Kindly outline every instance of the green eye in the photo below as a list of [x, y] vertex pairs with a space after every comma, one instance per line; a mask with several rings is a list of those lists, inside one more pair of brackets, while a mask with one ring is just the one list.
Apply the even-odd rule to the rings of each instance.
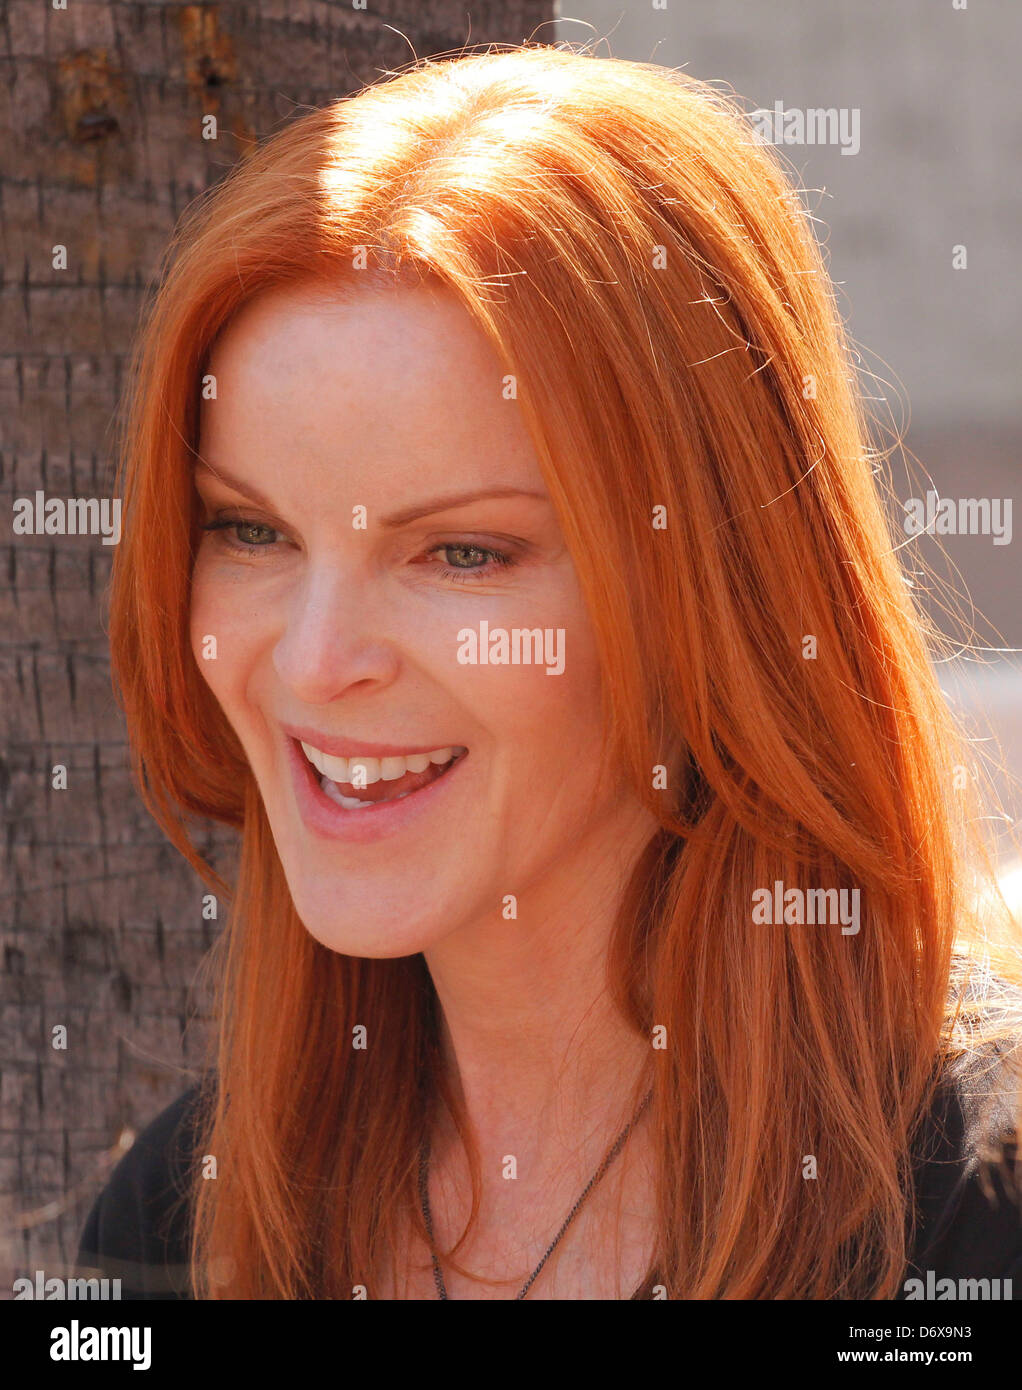
[[[229, 547], [241, 551], [251, 551], [269, 546], [280, 533], [263, 523], [227, 518], [221, 518], [203, 526], [203, 532], [224, 532], [224, 541]], [[242, 532], [264, 533], [262, 539], [250, 540], [242, 539]], [[235, 533], [233, 539], [227, 534], [232, 531]]]
[[495, 570], [499, 568], [512, 566], [515, 562], [511, 556], [505, 552], [490, 548], [463, 543], [441, 543], [431, 548], [428, 554], [432, 555], [442, 552], [455, 555], [482, 558], [484, 563], [463, 564], [459, 560], [440, 566], [443, 577], [458, 582], [471, 582], [473, 579], [491, 577]]

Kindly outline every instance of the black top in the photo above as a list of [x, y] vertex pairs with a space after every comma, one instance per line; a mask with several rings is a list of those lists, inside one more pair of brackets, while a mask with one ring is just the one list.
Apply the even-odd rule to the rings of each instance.
[[[912, 1289], [916, 1297], [934, 1298], [939, 1279], [1011, 1279], [1010, 1293], [1002, 1283], [1001, 1296], [1022, 1300], [1022, 1164], [1018, 1164], [1013, 1105], [1018, 1082], [1000, 1056], [990, 1051], [963, 1056], [948, 1070], [914, 1145], [918, 1218], [917, 1236], [904, 1278], [924, 1281]], [[187, 1169], [194, 1150], [199, 1087], [197, 1083], [154, 1118], [119, 1162], [93, 1205], [83, 1230], [77, 1257], [81, 1275], [90, 1271], [121, 1279], [123, 1299], [186, 1299], [192, 1297], [188, 1267], [189, 1213]], [[1008, 1169], [980, 1165], [991, 1145], [1004, 1155]], [[632, 1297], [649, 1296], [645, 1286]], [[909, 1296], [903, 1286], [899, 1299]]]

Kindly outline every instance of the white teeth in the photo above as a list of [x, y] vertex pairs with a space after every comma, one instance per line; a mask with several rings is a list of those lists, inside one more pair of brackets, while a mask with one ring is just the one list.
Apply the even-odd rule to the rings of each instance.
[[[407, 772], [418, 773], [425, 771], [430, 765], [442, 765], [468, 750], [460, 746], [450, 746], [427, 753], [381, 758], [358, 755], [346, 758], [328, 754], [303, 741], [301, 746], [308, 760], [330, 783], [356, 786], [361, 789], [380, 781], [395, 781]], [[341, 804], [352, 802], [359, 806], [370, 804], [353, 798], [347, 798]]]
[[[344, 808], [350, 810], [357, 810], [367, 808], [381, 803], [368, 801], [353, 797], [344, 796], [329, 778], [323, 777], [321, 784], [321, 788], [326, 796]], [[384, 798], [385, 802], [400, 800], [412, 794], [410, 791], [405, 791], [392, 798]]]
[[319, 762], [314, 764], [331, 780], [338, 783], [343, 783], [349, 780], [348, 760], [345, 758], [319, 753]]
[[373, 784], [381, 779], [380, 759], [367, 756], [357, 755], [347, 760], [348, 770], [344, 780], [360, 787], [365, 787]]
[[321, 784], [321, 788], [327, 797], [346, 809], [351, 810], [356, 810], [368, 807], [374, 803], [357, 798], [344, 796], [333, 781], [324, 776]]
[[319, 750], [302, 741], [301, 746], [307, 758], [321, 773], [324, 772], [324, 755]]

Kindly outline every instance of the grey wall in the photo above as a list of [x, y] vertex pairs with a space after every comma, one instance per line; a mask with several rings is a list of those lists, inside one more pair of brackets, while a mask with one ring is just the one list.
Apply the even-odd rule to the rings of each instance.
[[[665, 0], [666, 9], [654, 9], [650, 0], [559, 0], [558, 38], [575, 43], [605, 37], [599, 53], [667, 65], [735, 90], [747, 108], [859, 108], [861, 148], [852, 156], [833, 146], [785, 146], [826, 245], [841, 309], [870, 369], [886, 380], [896, 426], [912, 411], [907, 443], [945, 496], [1006, 497], [1018, 488], [1020, 426], [1019, 358], [1022, 285], [1017, 268], [1022, 192], [1017, 170], [1022, 137], [1017, 71], [1022, 44], [1022, 7], [1009, 0], [974, 0], [962, 11], [947, 0], [774, 0]], [[1013, 646], [1022, 647], [1019, 543], [996, 548], [983, 537], [944, 538], [977, 603]], [[967, 247], [968, 269], [952, 270], [952, 247]]]

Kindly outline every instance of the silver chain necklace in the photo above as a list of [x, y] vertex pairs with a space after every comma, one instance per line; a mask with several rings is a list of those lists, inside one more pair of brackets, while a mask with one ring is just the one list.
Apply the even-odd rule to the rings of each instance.
[[[515, 1301], [522, 1300], [525, 1296], [591, 1191], [605, 1173], [622, 1148], [629, 1133], [652, 1098], [652, 1088], [640, 1104], [632, 1120], [625, 1127], [573, 1206], [562, 1226], [540, 1261], [516, 1297]], [[439, 1260], [436, 1254], [428, 1192], [429, 1150], [427, 1138], [420, 1149], [419, 1172], [419, 1187], [422, 1211], [430, 1244], [434, 1277], [439, 1299], [446, 1300], [448, 1296]]]

